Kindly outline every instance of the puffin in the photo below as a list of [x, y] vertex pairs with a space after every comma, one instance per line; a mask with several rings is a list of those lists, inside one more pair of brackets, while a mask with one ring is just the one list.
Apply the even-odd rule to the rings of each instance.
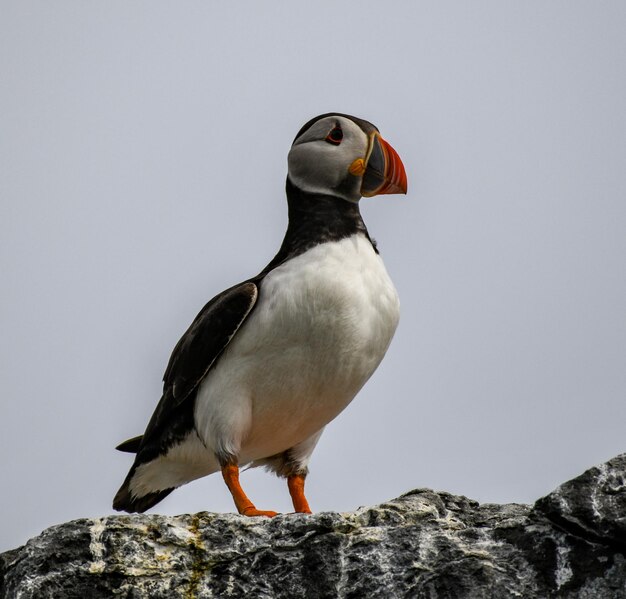
[[286, 479], [295, 513], [312, 513], [304, 491], [310, 457], [326, 425], [345, 409], [377, 368], [388, 349], [399, 320], [399, 297], [358, 209], [361, 197], [407, 193], [407, 176], [400, 157], [371, 122], [342, 113], [326, 113], [309, 120], [298, 132], [289, 151], [286, 187], [289, 226], [277, 254], [258, 274], [218, 294], [204, 306], [174, 348], [163, 376], [163, 394], [143, 434], [117, 445], [118, 450], [135, 454], [134, 461], [112, 504], [115, 511], [146, 512], [182, 484], [220, 471], [240, 515], [274, 517], [277, 512], [258, 509], [245, 493], [239, 480], [240, 466], [263, 467]]

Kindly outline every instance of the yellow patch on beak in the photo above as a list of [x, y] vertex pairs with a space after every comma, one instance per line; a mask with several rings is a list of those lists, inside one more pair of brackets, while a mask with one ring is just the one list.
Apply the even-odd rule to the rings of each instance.
[[365, 162], [363, 158], [358, 158], [350, 165], [349, 170], [350, 173], [355, 176], [361, 176], [365, 172], [366, 168]]

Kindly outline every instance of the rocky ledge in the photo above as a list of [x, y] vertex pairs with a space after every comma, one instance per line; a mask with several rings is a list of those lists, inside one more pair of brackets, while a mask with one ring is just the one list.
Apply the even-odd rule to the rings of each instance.
[[49, 528], [20, 548], [0, 555], [0, 597], [27, 599], [64, 598], [182, 598], [237, 597], [260, 598], [462, 598], [554, 597], [608, 599], [626, 598], [626, 453], [590, 470], [536, 502], [534, 506], [483, 504], [443, 492], [419, 489], [376, 507], [362, 508], [353, 513], [321, 513], [310, 516], [284, 515], [269, 519], [207, 513], [169, 517], [155, 515], [117, 516], [78, 520]]

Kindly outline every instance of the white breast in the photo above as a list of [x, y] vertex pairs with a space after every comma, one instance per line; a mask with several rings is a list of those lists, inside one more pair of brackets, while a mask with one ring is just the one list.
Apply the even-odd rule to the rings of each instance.
[[226, 451], [240, 456], [241, 463], [279, 453], [302, 441], [322, 428], [343, 410], [375, 370], [385, 354], [398, 323], [399, 305], [397, 294], [380, 257], [362, 234], [338, 241], [321, 244], [271, 271], [262, 282], [258, 303], [252, 314], [235, 336], [217, 365], [201, 384], [196, 401], [196, 428], [206, 445], [216, 451]]

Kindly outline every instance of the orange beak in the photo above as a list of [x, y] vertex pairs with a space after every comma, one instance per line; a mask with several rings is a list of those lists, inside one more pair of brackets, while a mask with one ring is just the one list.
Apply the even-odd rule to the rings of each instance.
[[399, 156], [392, 146], [388, 143], [376, 132], [371, 137], [370, 148], [366, 161], [366, 165], [361, 188], [361, 195], [365, 197], [386, 194], [406, 194], [408, 185], [404, 166]]

